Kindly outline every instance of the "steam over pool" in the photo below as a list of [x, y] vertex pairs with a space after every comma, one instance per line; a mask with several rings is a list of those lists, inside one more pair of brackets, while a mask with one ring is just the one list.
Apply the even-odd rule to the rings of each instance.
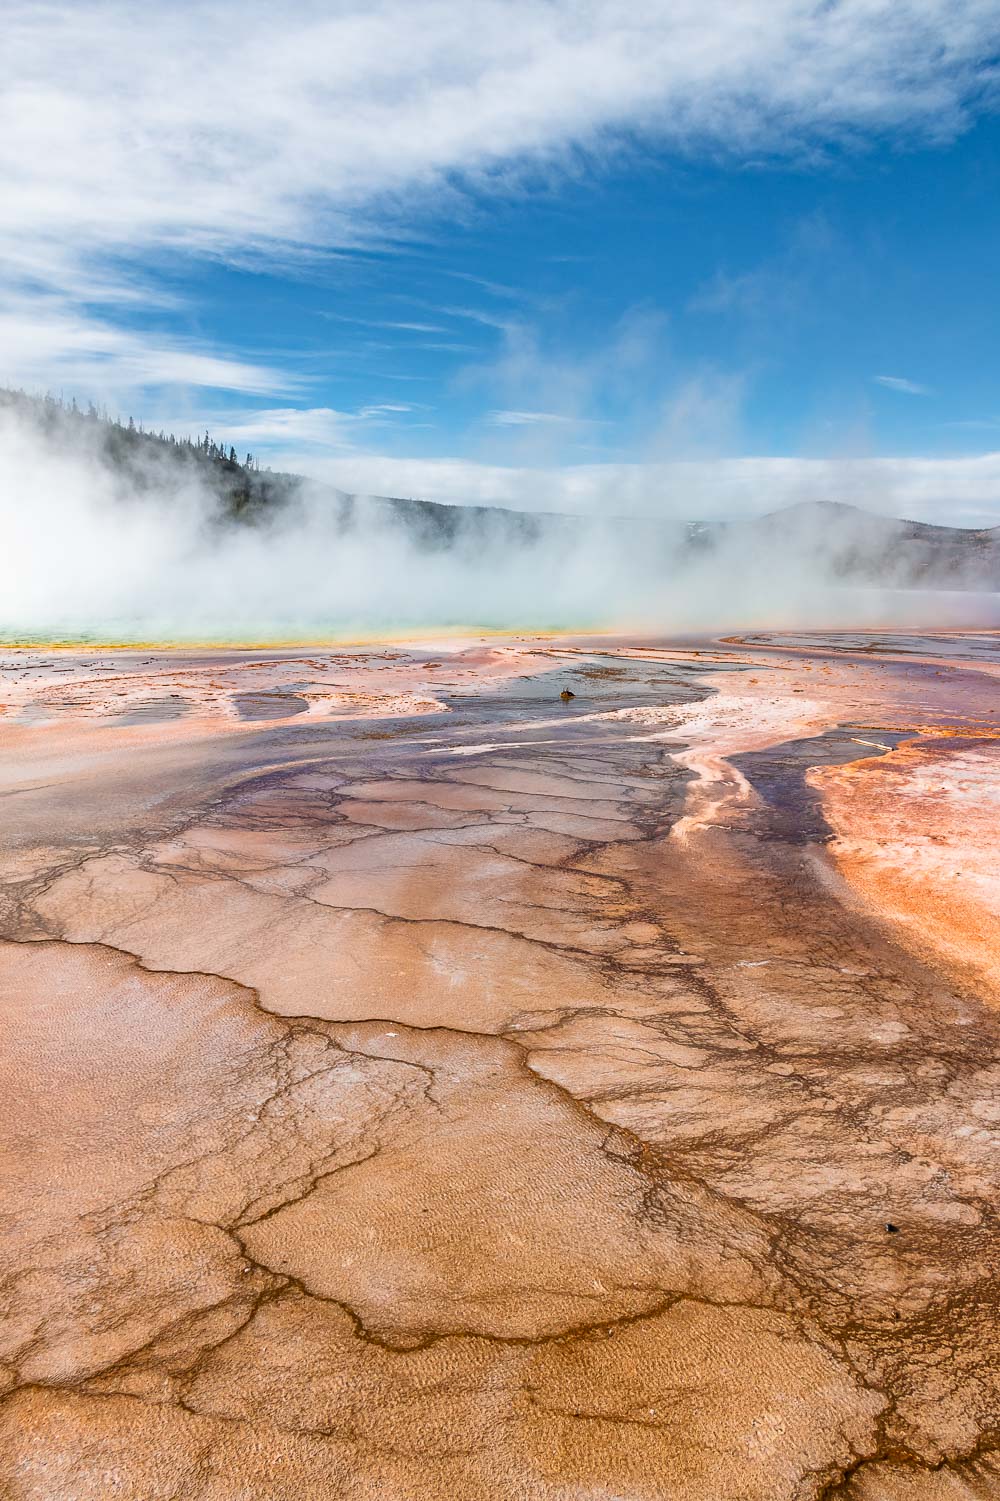
[[320, 486], [297, 485], [291, 502], [246, 523], [225, 517], [203, 469], [152, 455], [125, 471], [110, 461], [97, 433], [72, 423], [45, 430], [22, 411], [0, 413], [0, 490], [4, 547], [0, 573], [0, 632], [4, 639], [195, 640], [299, 640], [465, 627], [538, 629], [697, 630], [734, 627], [991, 625], [1000, 622], [998, 595], [981, 587], [984, 573], [951, 564], [946, 577], [929, 576], [892, 550], [882, 519], [836, 507], [835, 536], [824, 508], [800, 507], [771, 522], [707, 530], [666, 522], [537, 515], [485, 509], [453, 510], [444, 536], [412, 524], [405, 503], [346, 498]]

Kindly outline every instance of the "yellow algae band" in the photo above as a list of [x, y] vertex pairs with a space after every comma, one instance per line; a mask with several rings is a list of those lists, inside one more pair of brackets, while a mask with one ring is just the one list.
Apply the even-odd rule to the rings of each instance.
[[279, 650], [332, 646], [366, 646], [390, 643], [410, 643], [428, 639], [459, 642], [471, 638], [507, 638], [514, 632], [544, 638], [568, 634], [587, 634], [595, 630], [592, 625], [511, 626], [483, 625], [471, 622], [463, 625], [413, 625], [400, 628], [359, 630], [341, 629], [294, 634], [208, 634], [189, 637], [178, 635], [152, 636], [102, 635], [90, 633], [49, 635], [42, 633], [0, 635], [0, 647], [9, 650], [120, 650], [187, 651], [203, 649]]

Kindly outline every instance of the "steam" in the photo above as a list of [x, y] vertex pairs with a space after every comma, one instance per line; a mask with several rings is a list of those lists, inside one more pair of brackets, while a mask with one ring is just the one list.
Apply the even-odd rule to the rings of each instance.
[[[292, 504], [252, 525], [224, 520], [206, 470], [168, 455], [144, 458], [139, 476], [110, 463], [95, 432], [41, 429], [23, 410], [0, 411], [0, 632], [6, 639], [177, 640], [302, 640], [456, 627], [648, 631], [761, 627], [1000, 624], [1000, 604], [982, 564], [920, 582], [950, 588], [915, 588], [911, 566], [893, 555], [880, 528], [890, 525], [858, 512], [837, 516], [836, 549], [817, 508], [804, 507], [769, 526], [733, 527], [703, 545], [678, 523], [463, 512], [450, 538], [416, 530], [383, 502], [363, 499], [346, 511], [334, 491], [305, 484]], [[843, 580], [844, 550], [856, 559], [854, 584]]]

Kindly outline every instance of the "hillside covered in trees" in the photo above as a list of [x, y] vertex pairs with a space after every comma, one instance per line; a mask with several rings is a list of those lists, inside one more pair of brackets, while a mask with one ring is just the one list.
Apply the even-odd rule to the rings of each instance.
[[89, 403], [83, 408], [73, 398], [68, 402], [51, 395], [37, 396], [18, 390], [0, 387], [0, 417], [6, 412], [32, 424], [51, 444], [92, 453], [138, 495], [153, 489], [158, 491], [174, 477], [196, 479], [217, 501], [221, 519], [251, 522], [288, 504], [303, 481], [296, 476], [277, 473], [263, 467], [252, 452], [239, 456], [234, 446], [218, 442], [207, 430], [201, 437], [181, 436], [147, 429], [132, 418], [115, 417]]

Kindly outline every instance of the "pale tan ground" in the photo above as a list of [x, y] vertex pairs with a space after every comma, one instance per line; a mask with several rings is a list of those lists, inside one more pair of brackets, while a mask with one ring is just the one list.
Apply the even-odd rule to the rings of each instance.
[[[1000, 1177], [1000, 1075], [991, 833], [998, 801], [996, 676], [973, 663], [784, 647], [780, 642], [693, 647], [526, 641], [330, 653], [8, 653], [1, 723], [0, 1017], [5, 1128], [0, 1173], [0, 1495], [13, 1501], [494, 1501], [959, 1501], [1000, 1496], [997, 1190]], [[808, 773], [838, 839], [826, 847], [779, 838], [740, 753], [816, 736], [846, 723], [851, 744], [903, 732], [898, 752]], [[122, 722], [174, 692], [184, 717]], [[267, 720], [240, 719], [245, 696], [264, 695]]]

